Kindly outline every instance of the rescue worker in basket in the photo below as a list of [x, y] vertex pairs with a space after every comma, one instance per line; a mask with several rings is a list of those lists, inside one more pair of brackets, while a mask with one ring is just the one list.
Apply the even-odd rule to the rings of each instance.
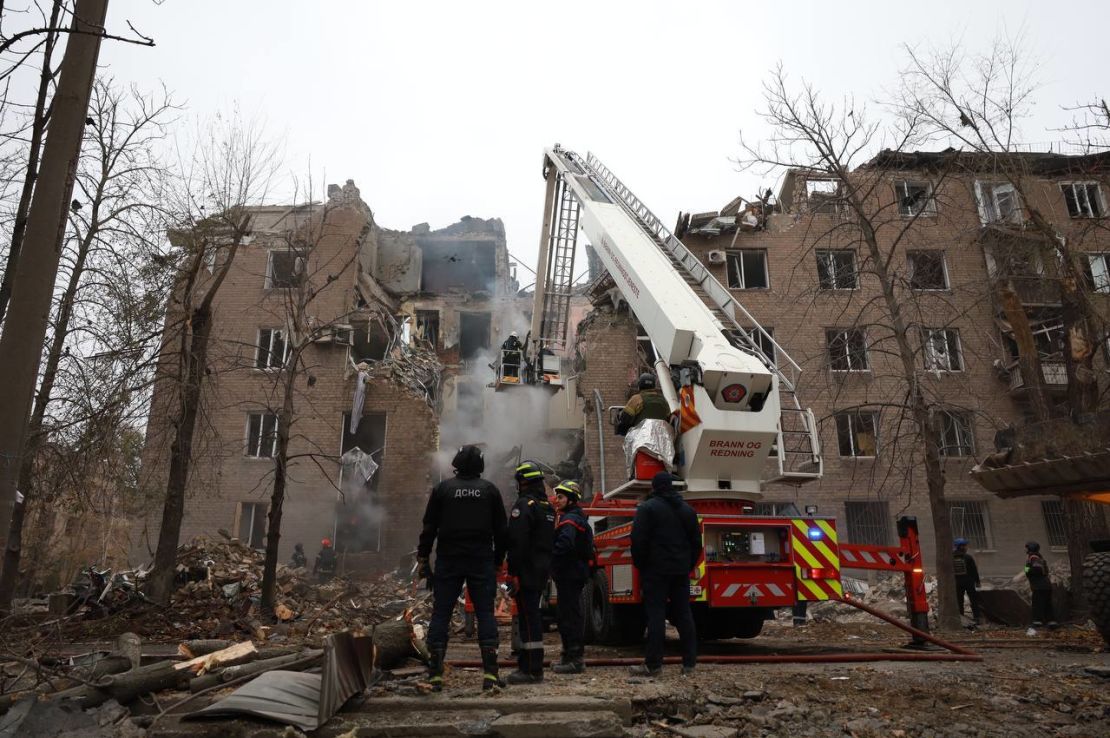
[[631, 397], [621, 412], [615, 434], [624, 436], [642, 421], [648, 419], [669, 420], [671, 413], [668, 403], [662, 393], [657, 387], [655, 375], [649, 372], [643, 372], [638, 379], [639, 392]]
[[503, 343], [501, 347], [501, 359], [503, 376], [508, 377], [519, 378], [519, 372], [522, 356], [523, 345], [519, 339], [518, 332], [514, 330], [510, 333], [508, 338]]
[[578, 482], [567, 480], [555, 487], [555, 506], [559, 514], [556, 524], [551, 569], [557, 595], [557, 622], [562, 644], [561, 662], [552, 667], [556, 674], [575, 674], [584, 672], [584, 618], [581, 600], [582, 591], [590, 576], [594, 545], [592, 530], [585, 514], [579, 504], [581, 496]]

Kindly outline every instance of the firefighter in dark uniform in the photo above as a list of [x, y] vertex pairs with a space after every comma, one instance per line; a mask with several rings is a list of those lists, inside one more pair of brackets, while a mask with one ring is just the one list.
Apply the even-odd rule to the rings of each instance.
[[331, 581], [336, 572], [338, 560], [330, 539], [324, 538], [321, 542], [321, 549], [318, 553], [314, 562], [313, 573], [317, 578], [319, 582], [324, 583]]
[[517, 467], [515, 475], [519, 496], [510, 513], [508, 525], [508, 571], [510, 578], [510, 590], [513, 594], [517, 610], [520, 644], [518, 655], [518, 669], [506, 677], [509, 684], [531, 684], [543, 681], [543, 626], [540, 608], [541, 595], [550, 575], [555, 519], [555, 510], [547, 498], [543, 472], [534, 462], [526, 461]]
[[[494, 484], [479, 477], [484, 470], [483, 454], [478, 447], [470, 445], [461, 448], [451, 461], [457, 476], [439, 483], [433, 490], [427, 504], [417, 551], [419, 577], [431, 580], [433, 592], [433, 608], [426, 641], [430, 654], [428, 674], [433, 690], [442, 690], [444, 663], [452, 615], [465, 582], [475, 612], [483, 670], [482, 690], [504, 686], [498, 675], [497, 651], [499, 643], [494, 604], [497, 584], [496, 573], [504, 559], [506, 543], [506, 515], [500, 492]], [[434, 541], [437, 548], [434, 572], [428, 561]]]
[[555, 488], [556, 507], [559, 513], [556, 525], [551, 568], [557, 594], [557, 622], [562, 644], [561, 662], [553, 667], [554, 672], [560, 674], [575, 674], [584, 672], [584, 619], [581, 600], [582, 591], [590, 575], [590, 562], [593, 557], [593, 537], [589, 522], [580, 505], [580, 489], [575, 481], [565, 481]]
[[969, 541], [964, 538], [958, 538], [954, 540], [953, 568], [956, 581], [957, 597], [961, 617], [964, 612], [964, 600], [965, 592], [970, 603], [974, 625], [980, 625], [980, 611], [977, 590], [980, 585], [980, 579], [975, 560], [968, 552]]
[[669, 420], [671, 413], [670, 407], [661, 391], [657, 389], [655, 375], [645, 371], [638, 379], [639, 392], [631, 397], [621, 413], [618, 422], [616, 433], [623, 436], [643, 420], [650, 419]]
[[1050, 628], [1054, 628], [1058, 625], [1054, 619], [1052, 603], [1052, 586], [1047, 562], [1040, 552], [1040, 544], [1034, 541], [1030, 541], [1025, 544], [1027, 559], [1024, 571], [1030, 584], [1032, 604], [1032, 624], [1034, 628], [1043, 626], [1046, 622]]
[[291, 560], [291, 564], [292, 568], [305, 568], [307, 565], [307, 558], [302, 543], [296, 543], [294, 549]]
[[507, 339], [503, 342], [501, 347], [502, 355], [502, 362], [504, 369], [504, 375], [511, 377], [519, 377], [519, 371], [524, 347], [519, 339], [517, 331], [512, 331]]

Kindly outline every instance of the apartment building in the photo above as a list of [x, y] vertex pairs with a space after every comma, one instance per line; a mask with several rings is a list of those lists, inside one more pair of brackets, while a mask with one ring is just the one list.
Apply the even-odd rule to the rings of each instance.
[[[1062, 404], [1067, 393], [1059, 270], [1054, 247], [1029, 222], [1034, 212], [1046, 220], [1082, 263], [1086, 294], [1101, 318], [1094, 366], [1103, 398], [1110, 387], [1110, 355], [1106, 327], [1110, 311], [1109, 155], [1018, 154], [1005, 158], [948, 152], [880, 154], [853, 173], [851, 189], [822, 172], [787, 172], [777, 196], [752, 202], [737, 198], [720, 210], [680, 216], [676, 234], [765, 329], [750, 336], [781, 367], [799, 368], [798, 397], [818, 418], [824, 461], [824, 478], [801, 486], [767, 485], [758, 510], [771, 513], [784, 504], [817, 505], [821, 514], [836, 515], [842, 535], [855, 543], [890, 544], [896, 540], [894, 520], [905, 513], [918, 516], [928, 557], [935, 556], [924, 472], [910, 419], [901, 407], [907, 388], [892, 326], [871, 256], [862, 246], [845, 200], [850, 189], [866, 198], [916, 363], [915, 380], [929, 399], [942, 437], [946, 493], [954, 534], [968, 538], [985, 575], [1006, 576], [1020, 571], [1024, 542], [1034, 538], [1063, 561], [1066, 544], [1062, 506], [1058, 498], [999, 500], [968, 478], [969, 468], [995, 449], [994, 434], [1030, 416], [1028, 382], [1017, 365], [1017, 350], [998, 290], [1000, 278], [1015, 291], [1034, 333], [1049, 396]], [[647, 364], [652, 348], [632, 316], [612, 307], [612, 282], [594, 284], [595, 312], [580, 331], [581, 388], [599, 390], [602, 407], [623, 404], [633, 379]], [[615, 486], [624, 480], [623, 459], [615, 437], [602, 438], [603, 453], [592, 420], [588, 424], [587, 453], [597, 482]]]

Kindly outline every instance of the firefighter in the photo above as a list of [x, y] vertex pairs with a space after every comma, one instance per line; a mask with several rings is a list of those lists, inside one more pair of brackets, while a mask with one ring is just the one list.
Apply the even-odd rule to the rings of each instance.
[[[460, 448], [452, 462], [455, 476], [438, 484], [432, 491], [427, 504], [417, 550], [418, 578], [430, 580], [433, 592], [433, 608], [426, 641], [430, 653], [428, 676], [433, 691], [442, 691], [444, 666], [452, 615], [464, 583], [474, 607], [483, 669], [482, 690], [505, 686], [498, 673], [497, 652], [499, 642], [494, 610], [497, 571], [503, 562], [506, 542], [506, 515], [500, 492], [495, 485], [481, 477], [484, 467], [483, 454], [477, 446], [468, 445]], [[434, 573], [429, 562], [433, 543], [437, 547]]]
[[702, 553], [702, 541], [697, 515], [673, 488], [673, 478], [668, 472], [660, 472], [652, 479], [652, 495], [637, 506], [631, 529], [631, 551], [634, 565], [639, 570], [643, 604], [647, 621], [647, 635], [644, 664], [630, 668], [630, 673], [639, 676], [657, 676], [662, 669], [666, 620], [669, 614], [680, 635], [683, 662], [682, 674], [690, 674], [696, 666], [696, 631], [689, 600], [690, 590], [689, 573], [696, 567]]
[[1053, 617], [1052, 596], [1052, 588], [1047, 561], [1040, 553], [1040, 546], [1038, 542], [1031, 541], [1024, 544], [1027, 556], [1024, 572], [1030, 584], [1032, 601], [1032, 627], [1029, 632], [1036, 633], [1032, 628], [1040, 627], [1047, 623], [1050, 628], [1055, 628], [1057, 624]]
[[522, 355], [523, 345], [519, 339], [518, 332], [514, 330], [510, 332], [509, 336], [503, 343], [501, 347], [502, 357], [502, 365], [504, 369], [504, 375], [511, 377], [519, 377], [519, 371]]
[[516, 468], [515, 475], [519, 496], [510, 513], [508, 525], [508, 558], [509, 590], [515, 599], [520, 641], [518, 653], [518, 668], [506, 678], [510, 684], [533, 684], [543, 681], [543, 626], [540, 608], [540, 597], [550, 574], [555, 524], [555, 510], [547, 499], [543, 472], [534, 462], [525, 461]]
[[965, 592], [970, 603], [974, 626], [980, 624], [980, 611], [977, 590], [980, 585], [980, 579], [975, 560], [968, 552], [968, 539], [960, 537], [954, 540], [953, 566], [956, 582], [956, 591], [961, 617], [964, 612], [964, 597]]
[[638, 379], [638, 386], [639, 392], [631, 397], [621, 413], [618, 422], [616, 433], [622, 436], [626, 434], [643, 420], [650, 419], [669, 420], [671, 413], [669, 406], [661, 391], [657, 389], [656, 376], [649, 372], [643, 372]]
[[321, 542], [321, 548], [314, 562], [313, 573], [321, 583], [325, 583], [329, 581], [334, 577], [337, 567], [337, 558], [330, 539], [324, 538]]
[[307, 566], [307, 558], [302, 543], [296, 543], [294, 549], [291, 559], [291, 564], [292, 568], [303, 568]]
[[554, 672], [560, 674], [575, 674], [584, 672], [584, 620], [581, 599], [582, 590], [590, 576], [590, 563], [593, 558], [593, 535], [587, 518], [580, 506], [580, 489], [575, 481], [565, 481], [555, 488], [555, 506], [559, 514], [555, 529], [551, 570], [557, 593], [557, 621], [562, 644], [561, 662], [553, 667]]

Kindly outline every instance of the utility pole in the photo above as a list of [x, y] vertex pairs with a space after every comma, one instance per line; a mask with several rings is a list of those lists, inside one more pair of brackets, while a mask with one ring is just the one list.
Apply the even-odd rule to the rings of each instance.
[[105, 22], [108, 0], [75, 0], [73, 31], [68, 36], [37, 182], [28, 215], [24, 244], [17, 264], [8, 311], [0, 341], [0, 432], [0, 543], [6, 549], [17, 484], [48, 321], [92, 86]]

